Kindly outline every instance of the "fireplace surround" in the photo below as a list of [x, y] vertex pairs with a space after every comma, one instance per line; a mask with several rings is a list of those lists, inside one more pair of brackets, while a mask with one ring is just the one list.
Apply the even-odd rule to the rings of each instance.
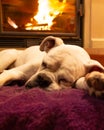
[[81, 46], [83, 46], [83, 18], [84, 10], [83, 6], [84, 4], [83, 0], [57, 0], [54, 2], [51, 0], [44, 0], [44, 2], [41, 0], [0, 0], [0, 47], [26, 47], [39, 44], [43, 38], [49, 35], [58, 36], [62, 38], [65, 42], [67, 44], [75, 44]]

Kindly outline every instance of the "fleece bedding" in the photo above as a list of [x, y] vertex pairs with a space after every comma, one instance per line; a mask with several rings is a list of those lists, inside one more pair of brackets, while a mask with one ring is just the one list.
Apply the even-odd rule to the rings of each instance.
[[16, 85], [15, 85], [11, 87], [9, 86], [5, 86], [1, 88], [0, 89], [0, 130], [104, 130], [104, 99], [100, 99], [93, 96], [89, 96], [88, 93], [82, 90], [74, 89], [68, 89], [56, 91], [51, 91], [51, 92], [43, 90], [39, 88], [26, 89], [23, 85], [21, 88]]

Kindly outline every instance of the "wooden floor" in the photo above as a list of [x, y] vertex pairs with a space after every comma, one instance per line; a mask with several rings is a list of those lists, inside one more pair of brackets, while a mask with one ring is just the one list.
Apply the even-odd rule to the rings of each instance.
[[104, 67], [104, 48], [97, 48], [95, 49], [85, 49], [90, 55], [92, 59], [98, 60]]

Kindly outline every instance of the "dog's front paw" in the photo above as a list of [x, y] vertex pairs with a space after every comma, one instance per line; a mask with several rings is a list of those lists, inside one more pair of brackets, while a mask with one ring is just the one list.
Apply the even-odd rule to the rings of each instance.
[[85, 80], [88, 86], [88, 90], [90, 95], [94, 95], [93, 94], [97, 97], [100, 97], [104, 95], [104, 73], [98, 72], [99, 71], [94, 71], [90, 73], [89, 73], [85, 76]]

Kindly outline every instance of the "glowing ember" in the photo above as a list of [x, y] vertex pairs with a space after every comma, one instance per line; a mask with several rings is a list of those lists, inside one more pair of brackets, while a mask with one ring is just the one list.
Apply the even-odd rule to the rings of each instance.
[[53, 25], [53, 20], [55, 17], [63, 12], [66, 4], [66, 0], [64, 0], [61, 2], [58, 1], [60, 0], [54, 0], [56, 1], [50, 0], [44, 0], [44, 3], [43, 0], [38, 0], [39, 5], [38, 10], [37, 16], [36, 14], [33, 18], [33, 19], [38, 23], [34, 25], [32, 22], [33, 21], [32, 19], [31, 23], [28, 23], [24, 26], [26, 26], [26, 30], [51, 30], [51, 26]]
[[14, 23], [16, 22], [12, 21], [13, 20], [9, 17], [8, 16], [8, 20], [9, 26], [10, 24], [13, 28], [17, 29], [19, 27]]

